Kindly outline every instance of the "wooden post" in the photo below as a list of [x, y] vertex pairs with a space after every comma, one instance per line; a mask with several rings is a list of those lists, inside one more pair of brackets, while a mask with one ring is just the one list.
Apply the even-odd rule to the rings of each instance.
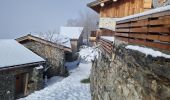
[[28, 91], [27, 90], [28, 86], [28, 82], [29, 74], [27, 73], [25, 74], [25, 78], [24, 91], [24, 96], [28, 95]]

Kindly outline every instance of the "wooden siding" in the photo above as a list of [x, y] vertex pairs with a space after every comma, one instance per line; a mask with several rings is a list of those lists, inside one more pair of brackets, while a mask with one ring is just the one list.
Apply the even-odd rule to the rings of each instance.
[[119, 39], [128, 42], [128, 43], [142, 45], [156, 48], [164, 50], [170, 50], [170, 11], [167, 11], [163, 12], [147, 15], [135, 18], [128, 19], [120, 21], [118, 21], [116, 27], [116, 31], [115, 36]]
[[126, 16], [131, 15], [142, 12], [148, 9], [151, 9], [152, 5], [152, 0], [119, 0], [116, 2], [105, 3], [105, 6], [103, 7], [101, 7], [100, 12], [100, 17], [106, 17], [117, 18]]

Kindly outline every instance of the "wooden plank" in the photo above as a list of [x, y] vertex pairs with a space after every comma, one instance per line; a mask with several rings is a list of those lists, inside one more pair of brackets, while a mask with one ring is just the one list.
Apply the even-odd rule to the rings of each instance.
[[147, 38], [145, 39], [154, 40], [159, 40], [159, 35], [147, 35]]
[[127, 33], [115, 33], [115, 36], [120, 36], [125, 37], [129, 37], [129, 34]]
[[114, 46], [113, 45], [107, 42], [100, 39], [100, 43], [101, 41], [102, 45], [106, 45], [110, 47]]
[[124, 24], [120, 24], [116, 25], [116, 28], [125, 28], [130, 27], [130, 23], [126, 23]]
[[148, 32], [154, 32], [157, 33], [155, 32], [164, 33], [170, 33], [170, 28], [162, 27], [149, 27], [148, 31], [149, 30]]
[[151, 15], [152, 18], [157, 17], [163, 17], [169, 15], [170, 15], [170, 11], [165, 11], [163, 12], [155, 13]]
[[100, 45], [103, 49], [105, 51], [110, 54], [112, 53], [112, 50], [107, 47], [107, 46], [100, 44]]
[[149, 25], [170, 25], [170, 19], [159, 19], [155, 20], [151, 20], [149, 21]]
[[144, 9], [152, 8], [152, 0], [144, 0]]
[[124, 29], [116, 29], [116, 32], [129, 32], [131, 30], [127, 28], [122, 28]]
[[170, 45], [168, 44], [164, 44], [160, 43], [152, 42], [147, 41], [146, 46], [148, 46], [152, 47], [166, 50], [170, 50]]
[[129, 37], [134, 38], [142, 39], [146, 39], [146, 34], [140, 34], [142, 33], [136, 34], [137, 33], [133, 34], [129, 34]]
[[132, 22], [130, 26], [132, 27], [136, 27], [147, 26], [148, 24], [148, 20], [141, 20], [137, 21], [133, 23]]
[[121, 37], [115, 37], [118, 39], [123, 41], [128, 42], [129, 38]]
[[134, 32], [145, 33], [147, 32], [147, 27], [142, 27], [140, 28], [130, 28], [130, 32]]
[[28, 82], [29, 74], [27, 73], [25, 74], [25, 78], [24, 91], [24, 96], [27, 96], [28, 94], [27, 87], [28, 89], [27, 85], [28, 87]]
[[145, 40], [133, 39], [129, 39], [129, 43], [139, 44], [142, 45], [146, 45], [146, 41]]
[[160, 35], [159, 38], [160, 41], [170, 42], [170, 36], [166, 36]]

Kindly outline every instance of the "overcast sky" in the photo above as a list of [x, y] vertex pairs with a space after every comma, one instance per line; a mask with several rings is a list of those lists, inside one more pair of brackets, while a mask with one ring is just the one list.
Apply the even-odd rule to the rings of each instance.
[[87, 7], [86, 8], [86, 4], [95, 0], [0, 0], [0, 38], [15, 38], [23, 35], [24, 34], [32, 33], [37, 32], [46, 32], [49, 30], [58, 30], [60, 26], [64, 26], [66, 23], [68, 19], [70, 19], [78, 17], [80, 11], [93, 11]]

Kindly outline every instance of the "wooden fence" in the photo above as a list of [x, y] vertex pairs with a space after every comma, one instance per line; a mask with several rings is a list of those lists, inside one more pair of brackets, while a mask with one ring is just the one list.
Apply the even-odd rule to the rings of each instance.
[[102, 48], [105, 52], [106, 51], [107, 54], [109, 54], [109, 56], [112, 55], [113, 46], [113, 42], [106, 40], [107, 39], [100, 38], [98, 44], [100, 44], [101, 50]]
[[116, 28], [115, 37], [121, 40], [128, 42], [128, 43], [142, 45], [151, 47], [166, 50], [170, 50], [170, 11], [166, 11], [164, 12], [156, 13], [147, 15], [134, 18], [127, 19], [119, 21], [116, 24]]

